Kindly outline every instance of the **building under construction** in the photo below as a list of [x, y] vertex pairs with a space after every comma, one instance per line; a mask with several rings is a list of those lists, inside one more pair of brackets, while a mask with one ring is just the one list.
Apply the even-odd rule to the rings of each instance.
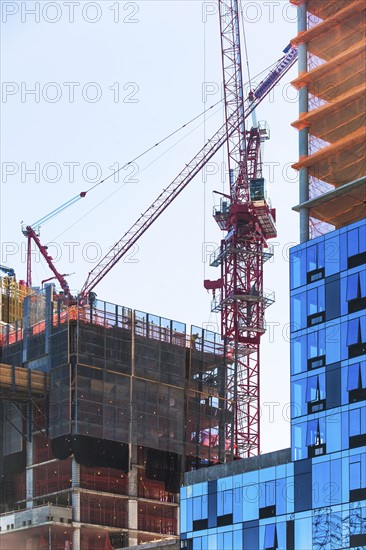
[[[3, 327], [1, 380], [2, 448], [1, 476], [2, 484], [1, 547], [15, 549], [101, 549], [118, 548], [165, 538], [178, 539], [178, 496], [182, 471], [208, 465], [230, 458], [229, 424], [232, 420], [231, 402], [226, 394], [224, 349], [219, 336], [194, 326], [188, 333], [184, 324], [150, 314], [99, 301], [87, 306], [65, 306], [63, 299], [54, 296], [52, 284], [43, 292], [32, 292], [24, 299], [24, 315], [15, 314]], [[4, 304], [9, 281], [3, 278]], [[13, 289], [19, 289], [18, 283], [12, 281]]]

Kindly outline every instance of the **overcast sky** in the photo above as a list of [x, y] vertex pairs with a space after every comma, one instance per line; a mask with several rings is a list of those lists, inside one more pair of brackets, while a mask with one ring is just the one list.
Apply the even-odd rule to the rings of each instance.
[[[1, 2], [2, 14], [1, 62], [2, 66], [2, 124], [1, 263], [15, 268], [18, 279], [26, 278], [26, 243], [21, 231], [21, 222], [31, 224], [140, 154], [220, 99], [222, 76], [217, 1], [135, 1], [69, 2]], [[218, 202], [214, 190], [228, 190], [225, 166], [226, 153], [223, 149], [141, 239], [133, 253], [114, 268], [96, 289], [98, 298], [185, 322], [218, 330], [219, 316], [210, 313], [210, 296], [203, 287], [204, 278], [218, 279], [218, 270], [208, 266], [208, 255], [219, 243], [222, 236], [212, 217], [212, 206]], [[67, 278], [74, 292], [80, 289], [93, 266], [122, 235], [223, 123], [223, 107], [219, 106], [128, 168], [109, 180], [41, 228], [41, 241], [48, 244], [60, 273], [74, 273]], [[288, 248], [298, 242], [298, 219], [291, 209], [297, 202], [297, 175], [290, 167], [297, 159], [297, 132], [289, 125], [297, 118], [297, 96], [289, 83], [296, 75], [295, 67], [257, 110], [258, 119], [268, 121], [272, 138], [265, 145], [265, 176], [269, 184], [273, 206], [277, 208], [278, 238], [274, 240], [275, 259], [265, 265], [265, 288], [276, 291], [276, 303], [267, 311], [268, 333], [263, 337], [261, 394], [262, 408], [262, 452], [289, 446], [289, 349], [287, 325], [289, 321]], [[296, 34], [296, 10], [286, 1], [243, 2], [243, 16], [252, 84], [262, 79], [257, 76], [280, 57], [283, 49]], [[33, 263], [33, 283], [38, 285], [51, 275], [44, 263], [37, 259]]]

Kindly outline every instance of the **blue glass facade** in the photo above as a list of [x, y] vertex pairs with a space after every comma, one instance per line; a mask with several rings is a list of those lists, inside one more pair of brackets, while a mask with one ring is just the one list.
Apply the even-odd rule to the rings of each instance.
[[305, 550], [366, 548], [366, 256], [366, 220], [358, 222], [293, 248], [291, 254], [290, 298], [291, 306], [291, 449], [186, 474], [185, 485], [181, 491], [181, 546], [190, 550], [242, 549], [246, 550], [283, 549]]

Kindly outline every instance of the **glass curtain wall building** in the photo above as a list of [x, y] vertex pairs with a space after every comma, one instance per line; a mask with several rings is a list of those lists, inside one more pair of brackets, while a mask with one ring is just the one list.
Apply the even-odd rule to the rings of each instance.
[[291, 252], [291, 430], [291, 449], [185, 474], [185, 485], [181, 491], [181, 546], [190, 550], [218, 550], [225, 548], [252, 550], [265, 549], [309, 550], [361, 548], [366, 546], [366, 356], [366, 316], [365, 311], [366, 289], [366, 221], [361, 221], [295, 247]]

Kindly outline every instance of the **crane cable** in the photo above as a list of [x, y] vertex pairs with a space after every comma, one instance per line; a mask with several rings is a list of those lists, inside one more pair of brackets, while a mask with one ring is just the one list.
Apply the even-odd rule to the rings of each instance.
[[163, 143], [207, 113], [223, 101], [220, 98], [220, 100], [187, 122], [158, 142], [151, 146], [133, 159], [129, 161], [106, 177], [95, 184], [85, 191], [82, 192], [72, 198], [31, 225], [31, 227], [39, 227], [60, 213], [74, 204], [82, 198], [83, 198], [90, 192], [109, 179], [113, 177], [121, 171], [126, 168]]
[[[124, 169], [138, 160], [158, 146], [160, 145], [189, 125], [211, 110], [223, 101], [221, 98], [220, 100], [202, 112], [158, 142], [144, 151], [133, 159], [129, 161], [106, 177], [85, 191], [80, 193], [67, 201], [46, 215], [30, 225], [33, 228], [37, 228], [56, 216], [60, 213], [74, 204], [94, 189]], [[255, 78], [257, 78], [277, 64], [278, 60], [269, 66], [256, 75]]]
[[251, 82], [250, 69], [249, 63], [248, 50], [246, 36], [246, 32], [244, 24], [243, 4], [244, 3], [240, 0], [241, 19], [242, 25], [242, 29], [243, 37], [244, 47], [248, 77], [249, 90], [252, 91], [252, 86]]

